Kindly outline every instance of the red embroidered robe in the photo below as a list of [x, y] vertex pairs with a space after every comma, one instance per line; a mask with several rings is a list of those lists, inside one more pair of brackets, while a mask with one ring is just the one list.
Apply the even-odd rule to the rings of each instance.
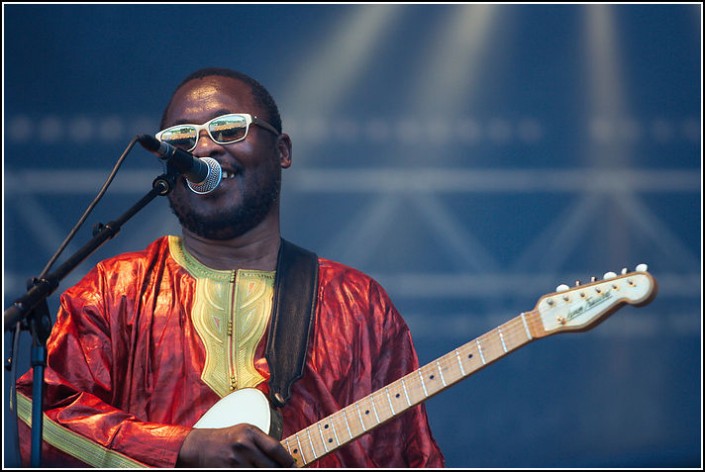
[[[102, 262], [62, 295], [60, 308], [48, 345], [48, 362], [46, 372], [43, 461], [48, 465], [70, 466], [84, 463], [98, 467], [137, 466], [174, 467], [182, 442], [194, 423], [231, 388], [238, 388], [238, 376], [245, 376], [246, 365], [237, 370], [236, 359], [204, 343], [204, 331], [226, 328], [219, 326], [196, 326], [192, 309], [213, 294], [202, 286], [204, 280], [210, 280], [218, 290], [234, 287], [236, 275], [209, 269], [185, 253], [177, 237], [161, 237], [140, 252], [121, 255]], [[303, 377], [295, 383], [290, 401], [282, 410], [284, 439], [418, 368], [418, 362], [410, 332], [383, 289], [375, 281], [355, 269], [321, 258], [317, 310]], [[423, 403], [310, 464], [314, 467], [444, 467], [444, 460], [430, 430]], [[266, 391], [269, 372], [263, 356], [266, 334], [257, 343], [249, 366], [251, 382], [262, 380], [256, 387]], [[21, 417], [30, 418], [31, 370], [18, 381], [18, 409]], [[22, 458], [28, 462], [30, 444], [28, 427], [20, 421]], [[215, 357], [226, 364], [213, 367]], [[254, 274], [266, 278], [274, 273]], [[219, 307], [228, 313], [233, 307]]]

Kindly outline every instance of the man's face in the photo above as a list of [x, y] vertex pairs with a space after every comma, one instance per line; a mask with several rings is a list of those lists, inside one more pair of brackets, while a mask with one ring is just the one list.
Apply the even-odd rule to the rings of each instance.
[[[278, 211], [278, 202], [281, 180], [281, 169], [291, 165], [287, 136], [284, 141], [265, 129], [252, 124], [245, 140], [236, 143], [223, 145], [214, 143], [205, 131], [201, 131], [197, 145], [192, 154], [198, 157], [211, 157], [218, 161], [223, 171], [223, 180], [215, 190], [205, 195], [196, 194], [187, 187], [184, 179], [180, 178], [169, 196], [170, 205], [182, 225], [189, 231], [207, 239], [222, 240], [235, 238], [245, 233]], [[165, 127], [186, 123], [201, 124], [219, 116], [231, 113], [248, 113], [266, 120], [263, 110], [255, 104], [249, 85], [232, 78], [214, 76], [189, 81], [176, 92], [166, 115]]]

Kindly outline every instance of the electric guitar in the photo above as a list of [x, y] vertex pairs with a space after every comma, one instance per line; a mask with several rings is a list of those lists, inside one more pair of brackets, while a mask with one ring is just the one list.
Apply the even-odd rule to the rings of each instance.
[[[647, 272], [646, 264], [640, 264], [633, 273], [623, 269], [621, 276], [609, 271], [602, 280], [572, 287], [561, 285], [553, 292], [541, 297], [532, 311], [522, 313], [511, 320], [410, 373], [280, 442], [293, 457], [298, 467], [303, 467], [342, 446], [532, 341], [557, 333], [584, 331], [597, 325], [625, 304], [644, 306], [653, 299], [657, 290], [656, 280]], [[271, 434], [275, 418], [265, 395], [257, 389], [249, 388], [236, 391], [221, 399], [196, 423], [195, 428], [220, 428], [242, 423], [252, 424]]]

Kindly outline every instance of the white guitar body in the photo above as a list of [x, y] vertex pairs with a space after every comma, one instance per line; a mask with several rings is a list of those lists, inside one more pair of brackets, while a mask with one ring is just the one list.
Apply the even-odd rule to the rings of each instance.
[[[656, 293], [656, 282], [641, 264], [635, 272], [627, 273], [625, 268], [620, 276], [608, 271], [603, 280], [573, 287], [559, 286], [556, 292], [542, 296], [533, 310], [526, 312], [377, 391], [283, 440], [282, 444], [294, 458], [296, 467], [302, 467], [318, 459], [416, 405], [534, 340], [558, 333], [584, 331], [598, 324], [624, 304], [640, 306], [649, 303]], [[196, 424], [196, 428], [221, 428], [243, 423], [249, 423], [277, 438], [281, 438], [281, 414], [271, 409], [267, 398], [260, 390], [250, 388], [233, 392], [216, 403]]]
[[221, 399], [205, 413], [193, 427], [198, 428], [223, 428], [237, 424], [246, 423], [256, 426], [264, 432], [269, 433], [272, 420], [272, 414], [268, 400], [262, 392], [254, 388], [246, 388], [231, 393]]

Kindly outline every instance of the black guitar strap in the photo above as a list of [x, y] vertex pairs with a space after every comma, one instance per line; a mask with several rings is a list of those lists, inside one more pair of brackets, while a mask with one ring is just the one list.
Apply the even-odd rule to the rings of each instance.
[[309, 336], [312, 328], [316, 309], [318, 278], [318, 258], [316, 254], [282, 239], [278, 257], [275, 279], [275, 287], [271, 320], [265, 356], [270, 369], [270, 399], [275, 406], [280, 407], [284, 406], [290, 397], [292, 385], [302, 376], [307, 352]]

